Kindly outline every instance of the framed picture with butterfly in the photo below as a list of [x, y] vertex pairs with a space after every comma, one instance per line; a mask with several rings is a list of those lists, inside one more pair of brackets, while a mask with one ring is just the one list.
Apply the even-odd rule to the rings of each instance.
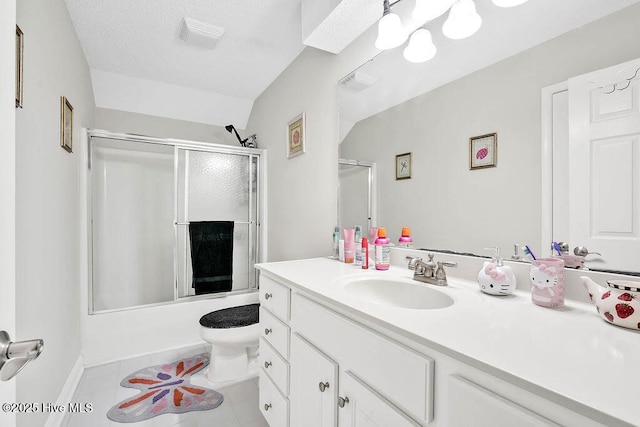
[[469, 141], [470, 150], [469, 165], [470, 170], [488, 168], [497, 166], [497, 133], [491, 133], [479, 136], [471, 137]]
[[411, 179], [411, 153], [405, 153], [403, 154], [396, 155], [396, 180]]

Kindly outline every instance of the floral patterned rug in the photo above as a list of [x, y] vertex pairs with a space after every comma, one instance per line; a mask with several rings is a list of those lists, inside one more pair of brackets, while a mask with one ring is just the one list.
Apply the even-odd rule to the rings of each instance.
[[110, 420], [123, 423], [139, 422], [166, 413], [181, 413], [192, 411], [212, 410], [221, 405], [224, 399], [223, 395], [213, 390], [191, 385], [190, 376], [206, 367], [209, 363], [209, 354], [204, 353], [168, 364], [150, 367], [139, 370], [128, 376], [121, 381], [120, 386], [139, 389], [140, 393], [117, 404], [108, 411], [107, 416]]

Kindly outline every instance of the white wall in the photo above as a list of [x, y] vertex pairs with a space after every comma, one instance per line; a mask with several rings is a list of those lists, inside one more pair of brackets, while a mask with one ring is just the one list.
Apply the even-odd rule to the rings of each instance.
[[[81, 159], [77, 153], [68, 153], [60, 147], [60, 96], [66, 96], [74, 108], [74, 149], [79, 146], [80, 126], [93, 126], [94, 104], [89, 71], [63, 0], [23, 0], [17, 3], [17, 20], [24, 33], [24, 108], [16, 111], [16, 246], [17, 284], [16, 288], [17, 333], [22, 339], [41, 338], [45, 341], [44, 351], [38, 360], [34, 361], [17, 377], [17, 402], [55, 402], [73, 366], [80, 354], [80, 321], [79, 210], [80, 206], [79, 173]], [[42, 426], [48, 414], [21, 414], [18, 420], [21, 426]]]
[[201, 90], [183, 86], [122, 75], [100, 70], [92, 69], [91, 74], [97, 107], [164, 117], [213, 125], [222, 126], [232, 123], [240, 128], [245, 126], [252, 107], [252, 101], [245, 99], [224, 95], [214, 92]]
[[[0, 210], [0, 266], [0, 329], [8, 332], [12, 338], [16, 338], [15, 321], [15, 195], [15, 91], [14, 79], [15, 65], [13, 54], [15, 43], [15, 34], [16, 0], [0, 1], [0, 52], [6, 53], [0, 63], [0, 75], [4, 76], [0, 81], [0, 149]], [[0, 382], [0, 402], [15, 402], [15, 380], [7, 382]], [[0, 412], [0, 424], [9, 426], [15, 423], [15, 414], [11, 413]]]
[[[379, 226], [386, 226], [393, 241], [397, 241], [402, 226], [410, 226], [416, 247], [450, 249], [482, 254], [485, 247], [500, 246], [505, 256], [509, 256], [514, 243], [529, 244], [536, 253], [548, 255], [548, 242], [540, 243], [541, 227], [540, 193], [541, 169], [541, 88], [574, 76], [629, 60], [640, 56], [640, 5], [636, 5], [554, 39], [413, 99], [358, 123], [341, 145], [341, 157], [378, 162]], [[493, 132], [498, 133], [498, 167], [469, 171], [469, 137]], [[395, 154], [412, 152], [412, 179], [395, 181]]]
[[[330, 255], [332, 250], [332, 233], [337, 221], [338, 145], [338, 80], [375, 54], [374, 38], [367, 33], [338, 55], [334, 55], [307, 47], [260, 96], [254, 103], [247, 127], [250, 132], [258, 134], [260, 147], [269, 150], [268, 179], [268, 261], [274, 261]], [[289, 121], [301, 112], [306, 112], [306, 153], [290, 159], [286, 155], [286, 128]]]
[[[206, 142], [239, 146], [239, 142], [234, 134], [227, 132], [224, 126], [219, 126], [169, 118], [112, 109], [96, 108], [95, 113], [95, 128], [121, 133], [128, 133], [165, 138], [182, 139], [201, 142]], [[239, 127], [239, 124], [230, 122], [226, 124], [234, 124], [240, 135], [244, 139], [250, 134]]]

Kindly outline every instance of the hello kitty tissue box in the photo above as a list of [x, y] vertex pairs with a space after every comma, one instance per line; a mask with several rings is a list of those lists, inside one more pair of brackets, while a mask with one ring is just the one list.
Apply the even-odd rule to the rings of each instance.
[[516, 279], [512, 269], [508, 266], [499, 265], [498, 263], [494, 262], [485, 261], [482, 268], [478, 274], [478, 282], [481, 291], [491, 295], [506, 295], [510, 294], [515, 290], [516, 284]]
[[559, 308], [564, 306], [564, 261], [559, 258], [539, 258], [532, 261], [530, 272], [530, 277], [532, 301], [534, 304], [545, 307]]

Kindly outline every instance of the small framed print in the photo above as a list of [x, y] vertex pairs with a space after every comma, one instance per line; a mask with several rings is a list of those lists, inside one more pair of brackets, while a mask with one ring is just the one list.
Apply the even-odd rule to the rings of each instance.
[[73, 141], [72, 142], [73, 130], [73, 107], [65, 97], [61, 96], [60, 101], [61, 99], [60, 107], [61, 111], [60, 124], [60, 129], [61, 147], [67, 151], [67, 152], [72, 153]]
[[24, 49], [23, 33], [21, 29], [16, 25], [16, 70], [15, 103], [16, 108], [22, 108], [23, 104], [23, 47]]
[[396, 180], [411, 179], [411, 153], [405, 153], [403, 154], [396, 155]]
[[470, 170], [481, 169], [485, 168], [496, 167], [497, 163], [497, 133], [487, 134], [470, 138], [470, 151], [469, 164]]
[[305, 123], [305, 113], [301, 113], [287, 123], [287, 158], [291, 158], [304, 153], [305, 151], [305, 140], [306, 136]]

